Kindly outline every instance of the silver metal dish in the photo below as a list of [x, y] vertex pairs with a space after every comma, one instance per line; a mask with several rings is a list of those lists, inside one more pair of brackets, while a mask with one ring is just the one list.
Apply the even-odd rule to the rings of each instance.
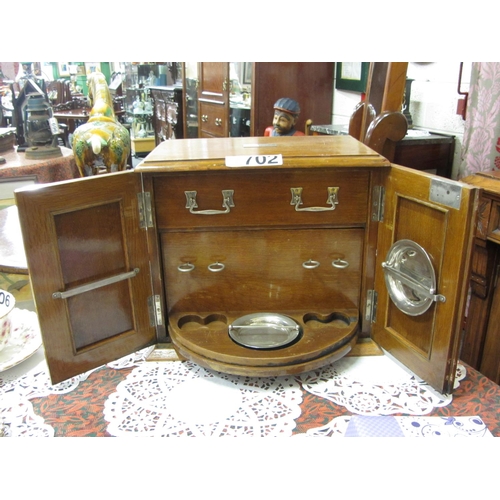
[[253, 313], [239, 318], [229, 325], [229, 335], [233, 341], [242, 346], [255, 349], [274, 349], [287, 346], [297, 340], [301, 333], [301, 327], [296, 321], [289, 317], [280, 314], [270, 313]]
[[387, 255], [386, 260], [382, 265], [384, 269], [386, 283], [390, 297], [396, 306], [407, 315], [414, 316], [421, 315], [429, 309], [433, 302], [445, 302], [445, 297], [436, 293], [436, 275], [430, 257], [423, 247], [410, 240], [400, 240], [393, 244]]

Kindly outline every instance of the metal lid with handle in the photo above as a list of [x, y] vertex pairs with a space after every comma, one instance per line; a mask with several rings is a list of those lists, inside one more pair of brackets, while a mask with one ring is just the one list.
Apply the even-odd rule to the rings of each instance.
[[445, 302], [446, 298], [442, 295], [436, 293], [436, 275], [430, 258], [425, 249], [413, 241], [404, 239], [394, 243], [387, 254], [386, 261], [382, 263], [389, 295], [396, 306], [407, 315], [416, 316], [423, 314], [429, 309], [433, 302]]

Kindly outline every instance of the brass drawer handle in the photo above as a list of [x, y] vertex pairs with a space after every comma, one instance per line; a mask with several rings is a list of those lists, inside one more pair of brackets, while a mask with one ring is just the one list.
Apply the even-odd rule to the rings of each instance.
[[326, 203], [332, 206], [328, 207], [313, 207], [299, 208], [299, 206], [303, 204], [302, 199], [302, 187], [297, 187], [295, 188], [291, 188], [292, 198], [290, 204], [295, 206], [295, 211], [306, 211], [310, 212], [331, 211], [335, 209], [338, 204], [338, 195], [339, 187], [327, 187], [328, 197]]
[[199, 215], [213, 215], [224, 214], [229, 213], [231, 207], [235, 207], [233, 199], [234, 190], [222, 190], [223, 202], [222, 206], [226, 209], [224, 210], [204, 210], [196, 211], [193, 209], [198, 208], [198, 206], [196, 201], [197, 191], [185, 191], [186, 199], [186, 207], [189, 211], [191, 213]]

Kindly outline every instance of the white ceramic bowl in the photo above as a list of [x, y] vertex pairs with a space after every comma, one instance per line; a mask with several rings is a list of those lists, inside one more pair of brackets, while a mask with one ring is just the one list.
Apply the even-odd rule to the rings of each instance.
[[8, 343], [11, 335], [11, 324], [10, 313], [15, 305], [15, 297], [10, 293], [4, 290], [0, 290], [0, 351], [4, 349]]

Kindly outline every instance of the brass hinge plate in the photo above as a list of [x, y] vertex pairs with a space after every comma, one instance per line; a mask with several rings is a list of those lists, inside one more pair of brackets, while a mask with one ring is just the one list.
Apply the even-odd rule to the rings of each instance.
[[161, 307], [161, 301], [159, 295], [154, 295], [149, 297], [148, 298], [148, 307], [150, 322], [150, 326], [154, 327], [163, 325], [163, 319]]
[[365, 320], [370, 323], [374, 323], [376, 320], [377, 307], [378, 295], [375, 290], [368, 290], [367, 295], [365, 311]]
[[142, 192], [137, 194], [139, 215], [139, 225], [141, 229], [149, 228], [153, 228], [153, 220], [151, 200], [151, 196], [149, 192]]
[[371, 217], [372, 221], [377, 222], [382, 222], [384, 217], [385, 192], [385, 188], [382, 186], [374, 186], [373, 190], [372, 205], [372, 212]]

